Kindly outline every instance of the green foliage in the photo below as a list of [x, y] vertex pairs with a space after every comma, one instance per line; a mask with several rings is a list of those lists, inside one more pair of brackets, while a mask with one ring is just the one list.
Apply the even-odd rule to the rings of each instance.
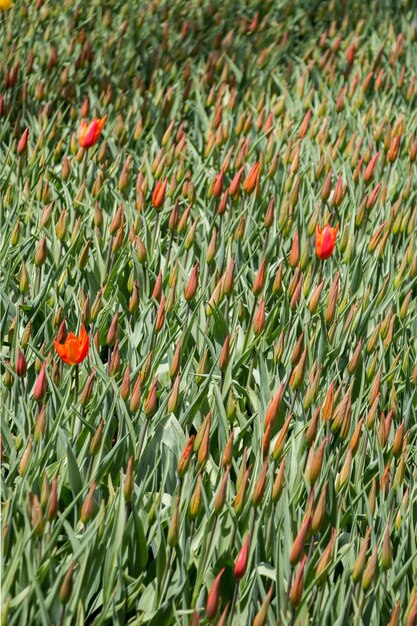
[[[46, 1], [17, 2], [0, 14], [2, 38], [0, 116], [2, 443], [2, 625], [135, 625], [207, 624], [206, 605], [212, 584], [223, 567], [222, 581], [211, 597], [220, 624], [409, 625], [416, 623], [417, 415], [417, 223], [415, 161], [417, 154], [416, 26], [411, 1], [379, 3], [298, 2], [107, 2]], [[60, 359], [53, 342], [85, 324], [90, 339], [88, 357], [73, 367]], [[89, 149], [79, 147], [80, 121], [107, 116], [101, 135]], [[321, 261], [316, 254], [316, 227], [339, 225], [335, 248]]]

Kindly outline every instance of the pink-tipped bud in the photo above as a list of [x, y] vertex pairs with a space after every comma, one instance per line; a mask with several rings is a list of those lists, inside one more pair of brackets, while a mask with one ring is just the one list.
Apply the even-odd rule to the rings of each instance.
[[198, 284], [198, 280], [199, 262], [197, 261], [193, 268], [187, 285], [185, 289], [184, 296], [186, 301], [188, 302], [194, 299], [197, 290]]
[[18, 352], [15, 369], [17, 377], [23, 377], [26, 375], [27, 369], [27, 363], [24, 354], [20, 348], [19, 346], [18, 351]]
[[235, 577], [239, 580], [244, 576], [247, 568], [248, 563], [248, 559], [250, 544], [250, 534], [248, 534], [245, 539], [241, 549], [237, 557], [234, 568], [234, 573]]
[[212, 584], [207, 597], [206, 608], [206, 615], [209, 620], [214, 619], [218, 611], [221, 600], [220, 593], [221, 583], [221, 579], [224, 572], [226, 568], [223, 567], [218, 574], [214, 580]]
[[36, 401], [41, 401], [45, 397], [47, 388], [46, 366], [46, 362], [43, 362], [39, 373], [34, 385], [33, 392], [33, 396]]
[[304, 556], [300, 564], [293, 582], [290, 592], [289, 598], [291, 606], [295, 608], [300, 604], [302, 596], [304, 583], [304, 571], [306, 563], [307, 557], [308, 556]]
[[27, 127], [23, 133], [18, 143], [17, 152], [19, 156], [27, 151], [29, 132], [29, 127]]

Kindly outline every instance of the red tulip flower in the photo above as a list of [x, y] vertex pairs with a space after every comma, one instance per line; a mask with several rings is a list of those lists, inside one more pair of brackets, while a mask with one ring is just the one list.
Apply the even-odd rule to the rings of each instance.
[[89, 348], [89, 337], [83, 324], [80, 333], [78, 337], [71, 333], [69, 333], [64, 342], [60, 344], [58, 341], [54, 341], [54, 346], [60, 358], [69, 365], [76, 365], [82, 362], [87, 356]]
[[334, 250], [338, 231], [339, 225], [333, 228], [327, 224], [321, 230], [317, 223], [315, 234], [315, 241], [316, 255], [322, 260], [329, 258], [332, 254]]
[[93, 146], [98, 140], [101, 134], [102, 130], [107, 118], [107, 114], [101, 119], [95, 118], [88, 124], [82, 119], [79, 131], [79, 143], [81, 147], [87, 149]]

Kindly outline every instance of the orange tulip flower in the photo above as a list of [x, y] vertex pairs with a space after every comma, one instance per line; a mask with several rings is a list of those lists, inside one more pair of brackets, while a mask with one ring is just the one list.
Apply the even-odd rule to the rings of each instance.
[[243, 184], [243, 189], [247, 194], [251, 194], [255, 189], [259, 179], [260, 169], [260, 161], [257, 161], [251, 168]]
[[88, 124], [82, 119], [79, 131], [79, 143], [81, 147], [87, 149], [93, 146], [98, 140], [101, 134], [102, 130], [107, 118], [107, 114], [101, 119], [95, 118]]
[[54, 346], [60, 358], [69, 365], [77, 365], [85, 359], [88, 353], [89, 347], [89, 337], [83, 324], [80, 333], [78, 337], [71, 333], [69, 333], [64, 342], [60, 344], [58, 341], [54, 341]]
[[168, 181], [168, 179], [163, 180], [165, 181], [158, 180], [153, 191], [152, 198], [152, 203], [155, 209], [161, 208], [164, 202]]
[[325, 260], [331, 256], [334, 250], [338, 231], [339, 225], [336, 225], [336, 227], [332, 227], [327, 224], [321, 229], [316, 223], [315, 242], [316, 254], [321, 260]]

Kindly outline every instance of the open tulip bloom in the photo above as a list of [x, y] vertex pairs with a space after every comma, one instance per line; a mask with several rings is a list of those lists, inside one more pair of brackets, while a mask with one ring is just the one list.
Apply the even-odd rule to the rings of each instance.
[[77, 338], [73, 333], [69, 333], [64, 342], [60, 344], [58, 341], [54, 341], [54, 346], [60, 358], [69, 365], [77, 365], [85, 359], [88, 353], [89, 347], [89, 337], [83, 324], [80, 333]]
[[101, 134], [102, 130], [107, 118], [106, 114], [102, 119], [94, 118], [88, 125], [85, 120], [82, 119], [79, 131], [79, 142], [80, 146], [86, 149], [90, 148], [97, 142]]
[[321, 230], [317, 223], [315, 234], [315, 242], [316, 254], [322, 261], [330, 257], [334, 251], [339, 225], [336, 225], [336, 227], [332, 227], [326, 224]]

